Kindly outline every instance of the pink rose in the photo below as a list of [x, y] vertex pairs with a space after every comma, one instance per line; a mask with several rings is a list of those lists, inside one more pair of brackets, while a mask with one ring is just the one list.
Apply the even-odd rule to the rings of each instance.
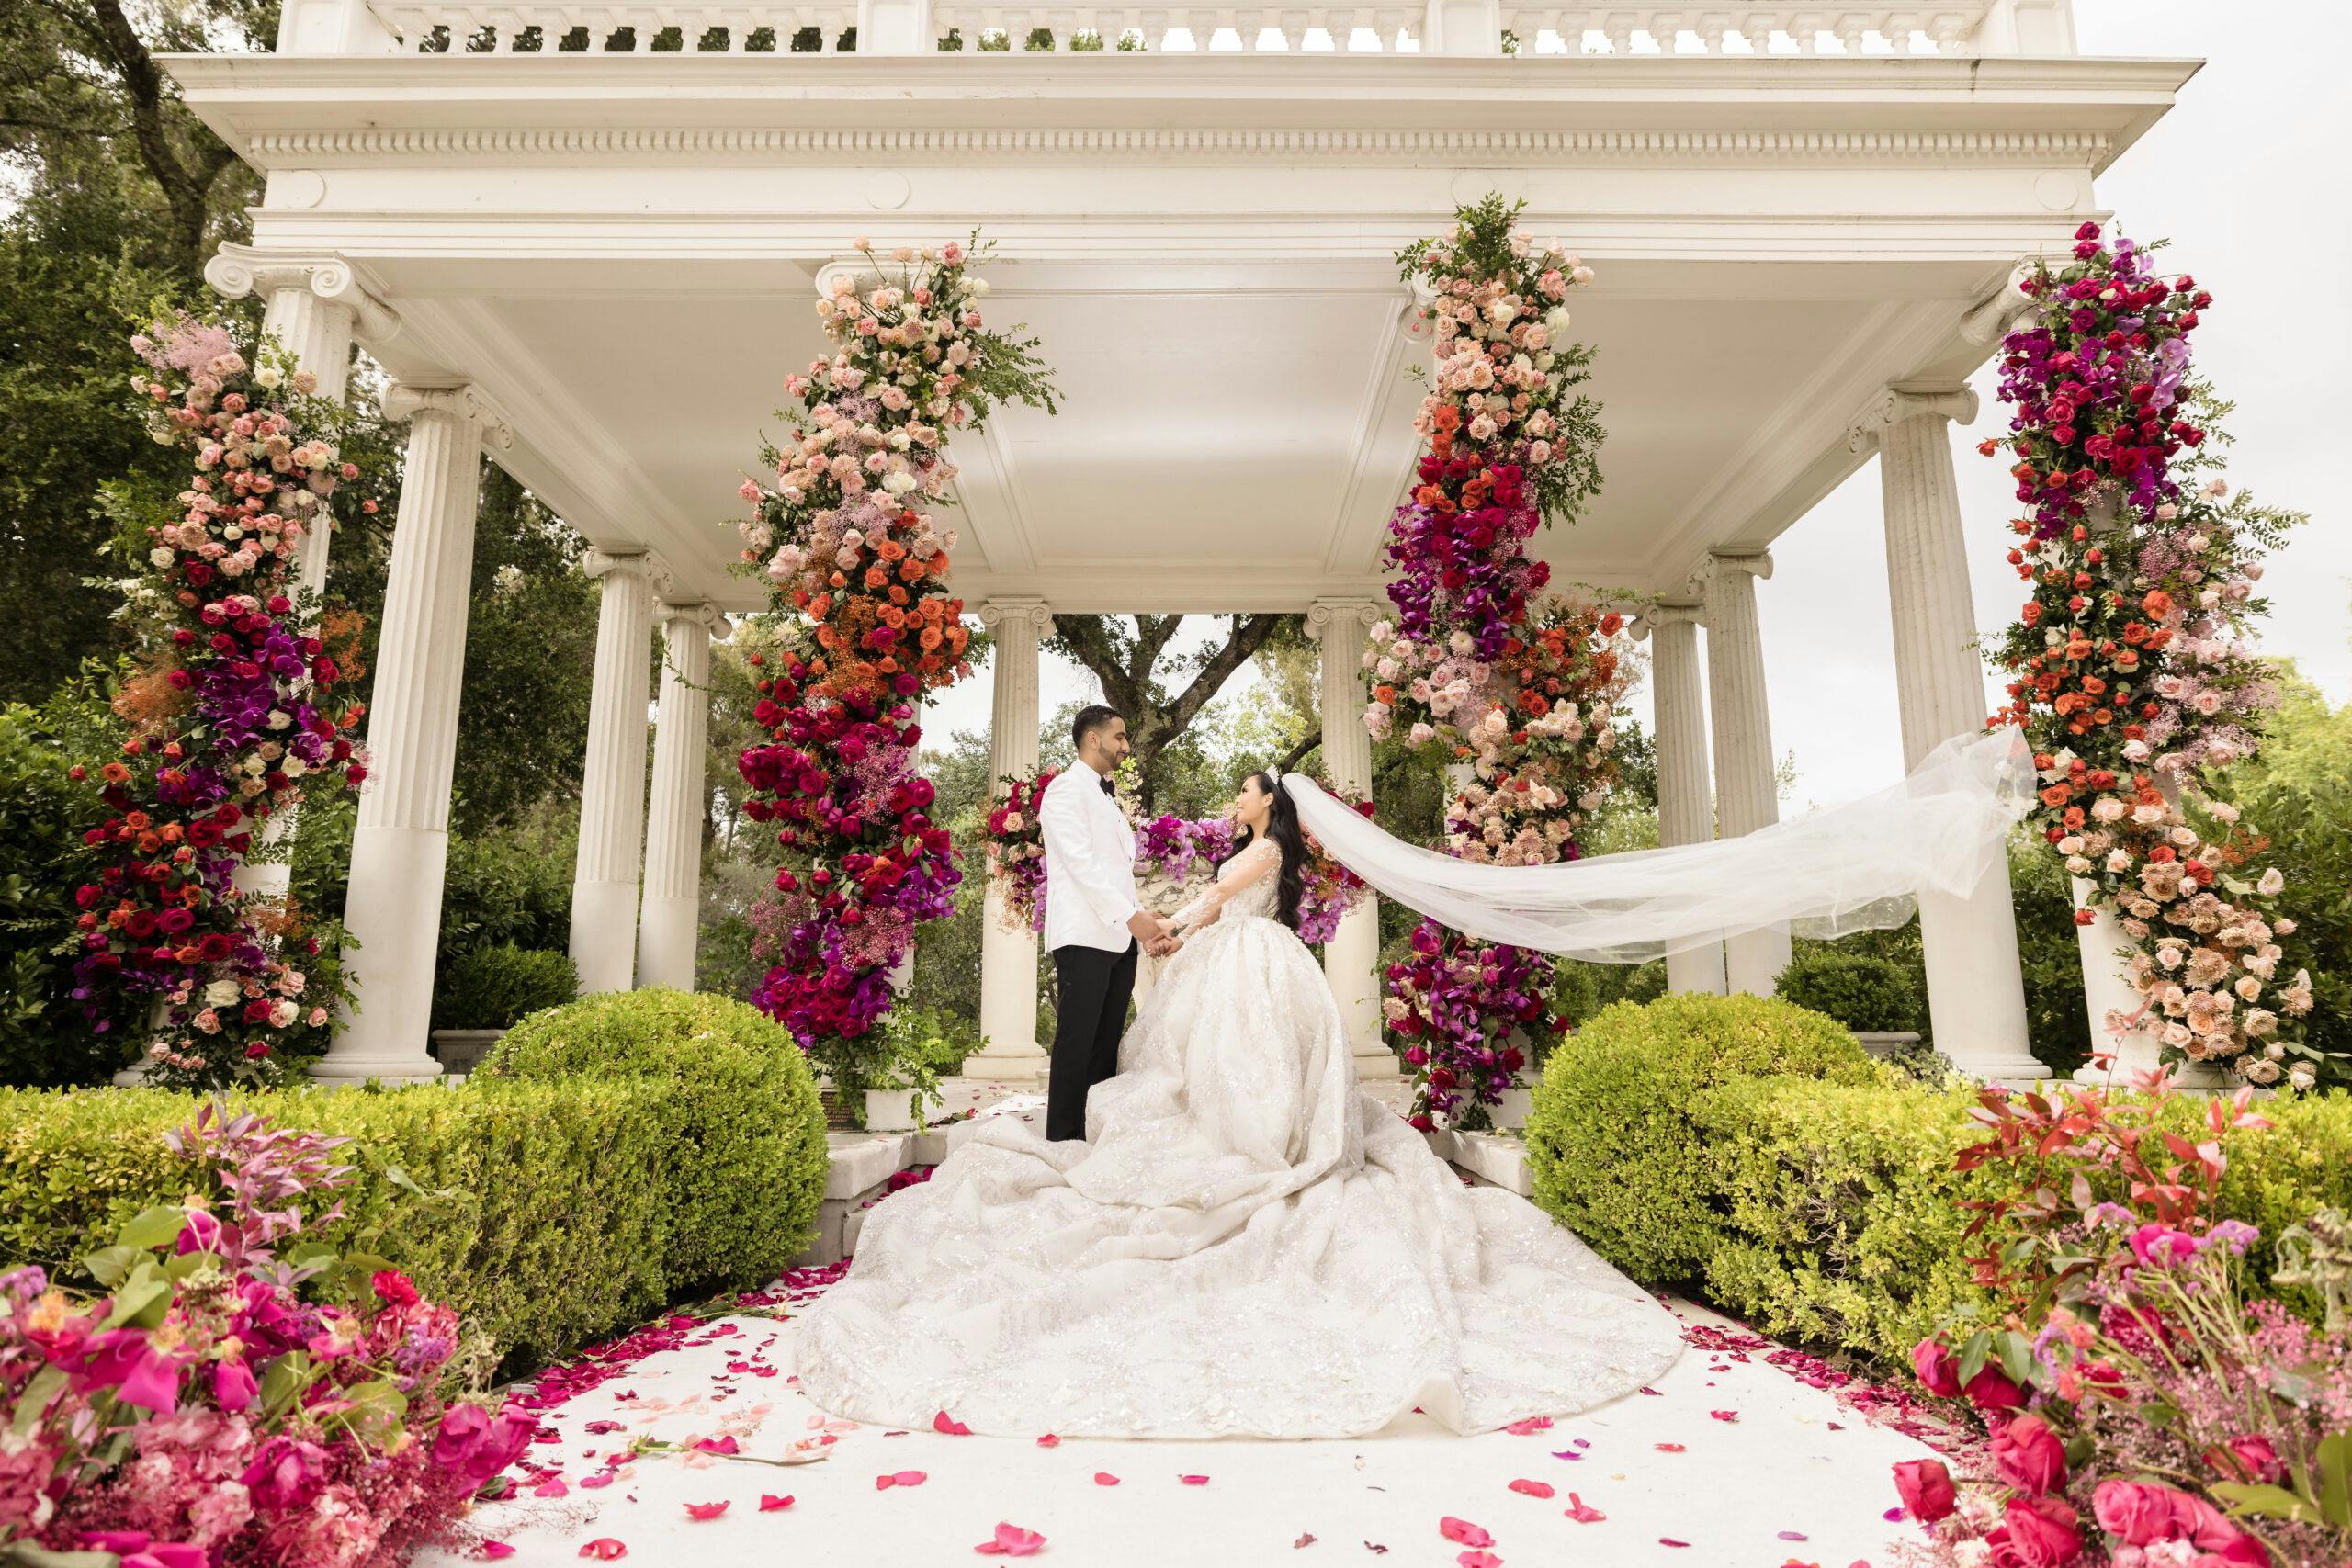
[[478, 1486], [514, 1461], [529, 1443], [537, 1425], [535, 1418], [510, 1403], [494, 1416], [476, 1404], [461, 1403], [447, 1409], [434, 1439], [432, 1457], [436, 1463], [458, 1472]]
[[190, 1209], [175, 1243], [175, 1254], [218, 1251], [221, 1235], [221, 1226], [217, 1217], [206, 1209]]
[[259, 1508], [283, 1513], [307, 1506], [325, 1485], [329, 1463], [328, 1453], [314, 1444], [279, 1435], [269, 1438], [261, 1446], [251, 1464], [239, 1478]]
[[2020, 1415], [1993, 1429], [1989, 1452], [2003, 1481], [2037, 1497], [2045, 1495], [2062, 1485], [2067, 1473], [2064, 1448], [2055, 1432], [2037, 1415]]
[[1982, 1411], [1989, 1415], [2021, 1407], [2025, 1402], [2024, 1392], [1995, 1366], [1988, 1364], [1964, 1384], [1962, 1392]]
[[1992, 1553], [1993, 1568], [2064, 1568], [2079, 1558], [2083, 1546], [2074, 1508], [2054, 1497], [2012, 1497], [2006, 1503], [2003, 1525], [1987, 1533], [1984, 1540]]
[[1939, 1461], [1931, 1459], [1899, 1462], [1893, 1467], [1895, 1484], [1906, 1511], [1922, 1523], [1933, 1523], [1951, 1515], [1956, 1505], [1956, 1491], [1946, 1466]]
[[2207, 1462], [2233, 1481], [2275, 1483], [2280, 1479], [2282, 1469], [2274, 1447], [2267, 1438], [2246, 1435], [2209, 1450], [2205, 1456]]
[[249, 1406], [257, 1393], [257, 1382], [243, 1359], [234, 1358], [216, 1362], [213, 1372], [213, 1391], [215, 1402], [221, 1410], [232, 1413], [242, 1412]]

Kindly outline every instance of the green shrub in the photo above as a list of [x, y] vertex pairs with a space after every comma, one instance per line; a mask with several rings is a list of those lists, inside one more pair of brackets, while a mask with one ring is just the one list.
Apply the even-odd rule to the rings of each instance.
[[[649, 1079], [420, 1086], [395, 1089], [247, 1091], [225, 1098], [232, 1110], [260, 1109], [281, 1124], [353, 1137], [336, 1155], [357, 1172], [339, 1194], [345, 1213], [319, 1231], [333, 1245], [390, 1256], [430, 1294], [446, 1300], [492, 1335], [510, 1371], [534, 1366], [642, 1319], [682, 1293], [660, 1269], [690, 1200], [707, 1186], [744, 1192], [759, 1170], [675, 1166], [668, 1129], [692, 1091]], [[165, 1147], [162, 1134], [193, 1118], [197, 1099], [157, 1089], [0, 1090], [0, 1259], [40, 1262], [71, 1275], [91, 1241], [150, 1204], [175, 1201], [194, 1184], [187, 1165]]]
[[1863, 1086], [1894, 1081], [1835, 1021], [1775, 999], [1676, 994], [1645, 1005], [1616, 1003], [1555, 1048], [1536, 1089], [1526, 1136], [1536, 1201], [1613, 1264], [1645, 1280], [1672, 1281], [1699, 1276], [1722, 1239], [1723, 1205], [1714, 1199], [1715, 1152], [1705, 1145], [1690, 1115], [1696, 1091], [1731, 1077], [1786, 1075]]
[[1690, 1119], [1710, 1157], [1714, 1195], [1725, 1211], [1721, 1238], [1703, 1272], [1710, 1299], [1764, 1332], [1899, 1359], [1971, 1291], [1962, 1235], [1968, 1218], [1957, 1200], [1986, 1190], [1986, 1182], [1953, 1171], [1953, 1153], [1973, 1139], [1971, 1090], [1935, 1092], [1909, 1085], [1875, 1086], [1781, 1077], [1734, 1077], [1694, 1096]]
[[78, 759], [47, 714], [13, 703], [0, 706], [0, 1083], [41, 1087], [102, 1083], [123, 1064], [129, 1049], [117, 1035], [93, 1035], [72, 995], [73, 957], [53, 951], [74, 935], [74, 888], [95, 873], [95, 857], [82, 840], [83, 831], [98, 824], [104, 811], [92, 785], [70, 780], [67, 770]]
[[436, 987], [432, 1023], [434, 1029], [505, 1029], [533, 1012], [569, 1002], [580, 993], [576, 965], [565, 952], [531, 950], [503, 944], [459, 954], [447, 964]]
[[1619, 997], [1622, 1000], [1638, 1005], [1645, 1005], [1657, 1000], [1666, 995], [1668, 980], [1665, 960], [1656, 959], [1634, 967], [1627, 973]]
[[1865, 1032], [1919, 1032], [1922, 1010], [1919, 988], [1910, 975], [1890, 960], [1857, 953], [1827, 953], [1795, 958], [1776, 980], [1776, 995], [1792, 1003], [1831, 1017], [1854, 1031]]
[[822, 1112], [808, 1062], [784, 1028], [746, 1003], [662, 988], [589, 996], [530, 1017], [505, 1033], [478, 1071], [481, 1077], [534, 1081], [614, 1078], [667, 1083], [683, 1090], [672, 1118], [662, 1129], [676, 1213], [660, 1270], [670, 1281], [710, 1289], [763, 1284], [811, 1242], [828, 1164]]

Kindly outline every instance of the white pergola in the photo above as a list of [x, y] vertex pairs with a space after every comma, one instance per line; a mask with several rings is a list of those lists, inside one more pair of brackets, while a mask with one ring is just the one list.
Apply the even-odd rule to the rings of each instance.
[[[1881, 457], [1905, 760], [1985, 716], [1948, 427], [1976, 412], [1963, 384], [2007, 325], [2019, 261], [2060, 251], [2098, 207], [2093, 180], [2166, 109], [2194, 64], [2075, 55], [2068, 0], [1962, 0], [1915, 6], [1623, 6], [1522, 11], [1471, 0], [1396, 8], [1030, 8], [903, 0], [834, 6], [492, 4], [288, 0], [277, 54], [177, 56], [169, 63], [193, 109], [268, 177], [250, 246], [225, 246], [208, 274], [227, 293], [263, 295], [270, 325], [310, 364], [340, 368], [356, 337], [387, 370], [410, 440], [368, 726], [376, 763], [355, 840], [348, 913], [363, 1009], [320, 1070], [329, 1079], [430, 1077], [426, 1045], [480, 455], [487, 451], [589, 538], [604, 587], [571, 942], [587, 988], [691, 983], [708, 637], [764, 593], [732, 573], [739, 485], [786, 372], [820, 351], [810, 299], [861, 232], [883, 246], [960, 237], [977, 226], [998, 243], [991, 320], [1030, 324], [1068, 395], [1060, 418], [1015, 407], [956, 447], [963, 533], [953, 583], [996, 636], [992, 762], [1003, 773], [1036, 765], [1038, 640], [1058, 612], [1304, 612], [1323, 643], [1326, 757], [1341, 785], [1368, 786], [1358, 659], [1384, 604], [1381, 546], [1416, 454], [1408, 297], [1391, 256], [1491, 189], [1526, 200], [1525, 229], [1560, 237], [1599, 270], [1571, 329], [1598, 346], [1608, 488], [1585, 521], [1538, 539], [1556, 575], [1636, 603], [1654, 651], [1662, 837], [1670, 843], [1755, 830], [1776, 816], [1757, 598], [1775, 538], [1874, 452]], [[2030, 1054], [2005, 872], [1964, 899], [1930, 898], [1922, 912], [1936, 1042], [1965, 1069], [1992, 1079], [2041, 1076]], [[989, 924], [981, 1072], [1036, 1074], [1034, 940]], [[1394, 1071], [1379, 1037], [1369, 909], [1328, 951], [1366, 1071]], [[1678, 988], [1769, 991], [1787, 948], [1766, 934], [1675, 960]], [[650, 811], [644, 765], [650, 626], [659, 617], [672, 653], [659, 696]]]

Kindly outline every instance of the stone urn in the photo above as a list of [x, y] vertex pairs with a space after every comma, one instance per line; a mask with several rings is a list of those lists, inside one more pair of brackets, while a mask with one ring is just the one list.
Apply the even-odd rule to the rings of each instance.
[[1916, 1031], [1886, 1032], [1852, 1031], [1852, 1038], [1875, 1060], [1891, 1060], [1905, 1049], [1917, 1043], [1922, 1036]]
[[487, 1055], [494, 1044], [507, 1031], [502, 1029], [447, 1029], [432, 1031], [430, 1036], [435, 1058], [441, 1063], [445, 1077], [469, 1075]]

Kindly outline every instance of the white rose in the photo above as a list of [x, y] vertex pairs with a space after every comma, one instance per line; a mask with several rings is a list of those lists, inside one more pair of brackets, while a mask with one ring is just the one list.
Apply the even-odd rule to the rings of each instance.
[[2256, 883], [2257, 892], [2266, 897], [2277, 896], [2284, 887], [2283, 874], [2274, 866], [2266, 870]]
[[254, 378], [255, 384], [265, 389], [274, 389], [279, 386], [283, 379], [282, 374], [276, 367], [265, 366], [255, 372]]
[[206, 986], [204, 993], [207, 1004], [213, 1007], [227, 1006], [239, 1000], [242, 996], [241, 986], [234, 980], [222, 979], [210, 982]]
[[903, 470], [894, 470], [884, 477], [881, 488], [894, 495], [903, 494], [916, 488], [917, 481], [912, 475]]
[[159, 547], [150, 551], [149, 558], [153, 565], [159, 569], [168, 568], [175, 560], [175, 551], [166, 547]]

